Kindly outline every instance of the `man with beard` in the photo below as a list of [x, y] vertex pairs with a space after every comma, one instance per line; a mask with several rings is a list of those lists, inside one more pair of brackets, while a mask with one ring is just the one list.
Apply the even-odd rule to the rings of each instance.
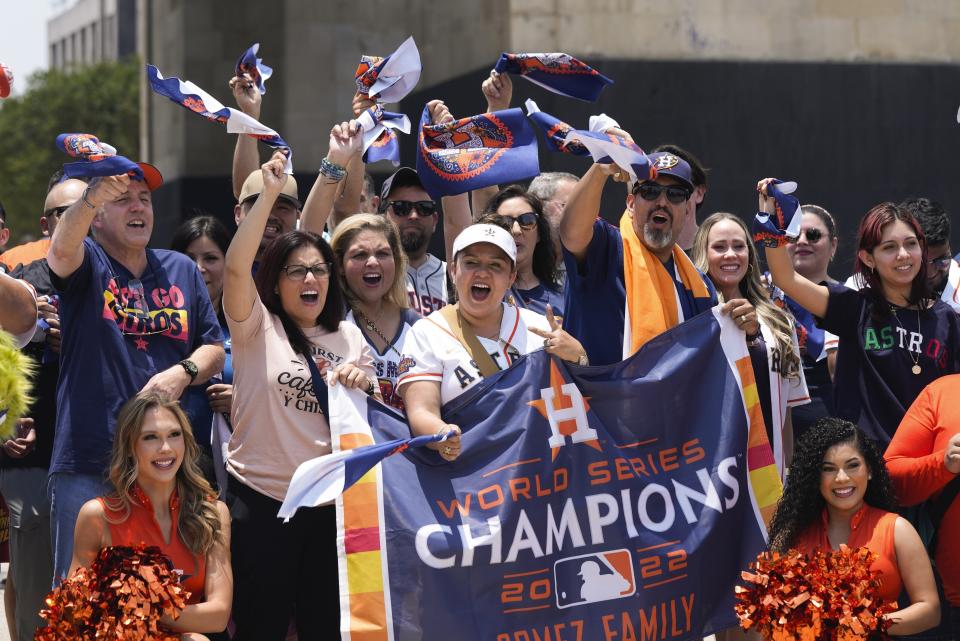
[[[300, 215], [301, 205], [299, 199], [297, 184], [293, 177], [289, 175], [280, 195], [275, 202], [269, 216], [257, 255], [258, 259], [267, 245], [275, 238], [295, 229]], [[259, 168], [248, 175], [241, 188], [237, 204], [234, 209], [235, 222], [238, 227], [251, 208], [263, 189], [262, 172]]]
[[[614, 164], [593, 164], [570, 193], [560, 226], [560, 233], [567, 273], [564, 328], [582, 342], [592, 364], [607, 364], [619, 361], [634, 353], [645, 342], [657, 334], [715, 305], [718, 299], [710, 280], [697, 270], [676, 243], [687, 220], [688, 202], [695, 190], [689, 164], [671, 152], [649, 154], [650, 162], [658, 171], [655, 180], [642, 178], [633, 183], [626, 198], [626, 210], [617, 228], [598, 217], [603, 189], [609, 176], [618, 182], [629, 182], [629, 174]], [[748, 310], [739, 310], [741, 324], [752, 323]]]
[[407, 167], [401, 167], [384, 182], [377, 207], [379, 212], [386, 215], [400, 230], [402, 247], [408, 258], [407, 279], [407, 288], [410, 306], [422, 316], [426, 316], [446, 305], [448, 300], [445, 262], [427, 252], [430, 241], [436, 227], [438, 218], [438, 207], [424, 188], [416, 171]]
[[904, 200], [900, 205], [910, 211], [917, 218], [926, 239], [928, 262], [928, 282], [931, 292], [952, 307], [956, 312], [960, 313], [960, 265], [953, 258], [950, 244], [951, 226], [948, 214], [939, 202], [921, 197]]

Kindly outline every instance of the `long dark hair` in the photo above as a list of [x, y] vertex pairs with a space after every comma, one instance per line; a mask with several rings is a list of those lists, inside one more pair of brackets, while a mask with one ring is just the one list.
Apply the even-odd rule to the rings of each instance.
[[188, 246], [198, 238], [207, 237], [217, 245], [225, 256], [229, 247], [231, 236], [225, 225], [216, 218], [210, 215], [199, 215], [182, 222], [175, 231], [172, 239], [170, 248], [174, 251], [185, 254]]
[[918, 240], [922, 250], [920, 268], [913, 280], [908, 301], [911, 305], [919, 305], [922, 309], [931, 297], [927, 280], [927, 245], [925, 236], [917, 220], [909, 210], [891, 202], [884, 202], [873, 207], [861, 220], [858, 231], [858, 251], [854, 266], [854, 274], [860, 282], [870, 287], [866, 294], [872, 298], [874, 305], [874, 315], [882, 318], [890, 314], [889, 305], [884, 297], [881, 279], [877, 271], [868, 267], [860, 258], [859, 249], [870, 253], [880, 244], [884, 228], [897, 221], [902, 221], [912, 229]]
[[316, 320], [317, 324], [331, 332], [337, 331], [344, 314], [343, 299], [336, 268], [334, 253], [326, 241], [316, 234], [305, 231], [291, 231], [276, 238], [268, 244], [263, 253], [255, 278], [256, 285], [260, 298], [267, 310], [279, 318], [290, 342], [295, 351], [307, 358], [312, 358], [310, 342], [302, 330], [283, 308], [278, 289], [278, 283], [282, 275], [282, 270], [291, 253], [302, 247], [313, 246], [319, 251], [330, 268], [326, 298], [322, 309]]
[[813, 523], [819, 519], [826, 503], [820, 491], [821, 471], [825, 454], [834, 445], [848, 443], [854, 446], [863, 457], [870, 470], [871, 478], [868, 483], [864, 499], [867, 504], [873, 507], [894, 512], [898, 506], [897, 499], [880, 450], [875, 441], [869, 438], [853, 423], [838, 418], [828, 417], [820, 420], [800, 438], [791, 465], [784, 491], [771, 522], [769, 530], [770, 549], [784, 552], [794, 545], [799, 536]]
[[529, 192], [522, 185], [510, 185], [500, 191], [490, 199], [483, 213], [484, 217], [495, 214], [501, 205], [508, 200], [515, 198], [519, 198], [527, 202], [532, 210], [537, 216], [537, 239], [532, 258], [532, 270], [537, 279], [546, 287], [553, 290], [557, 290], [556, 275], [556, 255], [550, 232], [549, 224], [543, 213], [543, 203], [541, 199]]

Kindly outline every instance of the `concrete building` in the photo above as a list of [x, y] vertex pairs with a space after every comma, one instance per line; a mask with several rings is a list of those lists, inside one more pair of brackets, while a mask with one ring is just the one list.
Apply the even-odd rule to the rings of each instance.
[[47, 23], [50, 68], [64, 70], [74, 66], [88, 65], [103, 61], [117, 60], [136, 52], [136, 0], [79, 0], [71, 3], [59, 3], [55, 8], [59, 10]]
[[[753, 187], [757, 178], [770, 174], [798, 180], [804, 201], [821, 203], [837, 215], [844, 239], [851, 239], [857, 219], [874, 203], [922, 193], [943, 201], [951, 211], [960, 209], [960, 186], [951, 172], [960, 135], [956, 120], [960, 65], [960, 4], [954, 0], [681, 0], [668, 3], [655, 0], [453, 0], [446, 2], [360, 0], [350, 3], [289, 0], [266, 3], [183, 2], [178, 0], [142, 0], [140, 58], [157, 65], [164, 74], [192, 80], [227, 104], [233, 104], [227, 84], [237, 57], [251, 43], [260, 41], [262, 57], [276, 70], [264, 99], [262, 122], [278, 130], [293, 147], [295, 167], [305, 196], [325, 152], [330, 125], [349, 116], [354, 71], [361, 54], [387, 55], [410, 34], [416, 39], [425, 66], [417, 90], [398, 107], [416, 123], [427, 98], [443, 97], [456, 115], [470, 115], [483, 109], [479, 85], [502, 51], [562, 51], [578, 56], [616, 81], [594, 105], [559, 97], [516, 79], [514, 106], [533, 96], [544, 111], [583, 127], [591, 113], [606, 112], [619, 120], [645, 148], [669, 141], [694, 151], [712, 170], [704, 215], [722, 209], [750, 216], [756, 206]], [[141, 137], [144, 156], [161, 167], [168, 183], [156, 197], [172, 227], [183, 213], [202, 208], [229, 220], [232, 204], [229, 174], [234, 139], [219, 126], [202, 120], [162, 98], [145, 94]], [[541, 150], [541, 169], [584, 172], [586, 161]], [[624, 205], [610, 188], [603, 214], [618, 217]], [[400, 136], [404, 163], [414, 163], [415, 136]], [[382, 163], [369, 169], [381, 177], [392, 169]]]

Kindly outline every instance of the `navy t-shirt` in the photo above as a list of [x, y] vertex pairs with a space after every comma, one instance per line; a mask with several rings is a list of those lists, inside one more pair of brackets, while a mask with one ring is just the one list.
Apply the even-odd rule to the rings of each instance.
[[[84, 242], [84, 258], [79, 268], [64, 280], [51, 273], [54, 286], [60, 291], [61, 345], [61, 363], [57, 397], [58, 407], [57, 425], [50, 471], [103, 475], [109, 461], [118, 410], [126, 400], [138, 393], [151, 377], [186, 358], [201, 345], [222, 343], [221, 331], [205, 286], [194, 262], [181, 253], [147, 249], [148, 265], [140, 277], [146, 300], [137, 300], [127, 287], [133, 275], [88, 237]], [[146, 313], [138, 317], [130, 313], [134, 306]]]
[[[618, 228], [599, 218], [594, 222], [593, 233], [582, 264], [564, 247], [563, 256], [567, 277], [564, 305], [564, 328], [582, 343], [592, 365], [603, 365], [623, 361], [623, 340], [626, 302], [622, 235]], [[717, 298], [712, 282], [703, 277], [711, 297], [709, 303], [698, 303], [684, 286], [674, 278], [684, 319], [689, 319], [715, 305]], [[671, 274], [675, 273], [672, 257], [663, 267]]]
[[564, 294], [562, 289], [547, 287], [541, 283], [530, 289], [521, 289], [515, 286], [508, 290], [505, 297], [506, 301], [519, 307], [525, 308], [545, 316], [547, 304], [551, 306], [555, 315], [564, 317]]
[[[852, 290], [840, 284], [829, 284], [829, 300], [825, 318], [819, 320], [817, 325], [839, 336], [834, 393], [837, 416], [856, 423], [885, 448], [910, 405], [927, 385], [941, 376], [960, 372], [960, 317], [947, 305], [938, 299], [929, 309], [919, 311], [919, 328], [917, 310], [897, 308], [873, 318], [874, 305], [868, 291]], [[912, 372], [915, 359], [920, 367], [920, 375]]]
[[211, 436], [213, 413], [207, 394], [209, 386], [216, 383], [232, 384], [233, 378], [231, 351], [231, 345], [228, 327], [224, 321], [220, 325], [226, 357], [223, 373], [199, 385], [192, 385], [185, 390], [180, 400], [180, 405], [190, 420], [197, 443], [208, 456], [212, 456]]

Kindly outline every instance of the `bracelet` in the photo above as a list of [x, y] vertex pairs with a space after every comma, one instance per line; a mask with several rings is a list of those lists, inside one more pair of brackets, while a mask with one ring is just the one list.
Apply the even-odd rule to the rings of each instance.
[[81, 199], [82, 203], [88, 207], [95, 210], [97, 207], [88, 200], [88, 195], [90, 188], [88, 185], [84, 190], [82, 194]]
[[331, 179], [336, 182], [343, 180], [346, 177], [347, 171], [345, 167], [330, 161], [326, 158], [322, 158], [320, 166], [320, 174]]
[[754, 347], [758, 345], [761, 337], [761, 333], [757, 332], [756, 334], [752, 335], [746, 335], [746, 342], [749, 347]]
[[373, 379], [369, 379], [369, 384], [367, 389], [365, 390], [367, 395], [372, 396], [375, 394], [376, 390], [376, 384]]

